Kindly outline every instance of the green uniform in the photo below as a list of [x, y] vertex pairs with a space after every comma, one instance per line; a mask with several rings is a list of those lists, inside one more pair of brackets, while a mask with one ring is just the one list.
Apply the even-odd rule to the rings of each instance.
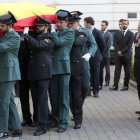
[[18, 52], [20, 44], [20, 38], [18, 34], [13, 30], [4, 35], [0, 38], [0, 132], [8, 132], [8, 122], [11, 126], [12, 131], [13, 130], [17, 130], [21, 129], [21, 126], [18, 114], [15, 103], [14, 102], [14, 97], [12, 93], [13, 88], [15, 84], [16, 80], [20, 80], [20, 75], [18, 59]]
[[58, 33], [54, 32], [52, 34], [55, 40], [55, 45], [52, 54], [52, 68], [53, 66], [52, 74], [53, 74], [51, 82], [51, 87], [50, 96], [52, 108], [52, 112], [53, 122], [59, 125], [60, 128], [67, 128], [68, 123], [69, 109], [69, 90], [70, 72], [70, 53], [73, 43], [75, 36], [74, 31], [71, 29], [65, 28], [65, 29], [61, 31], [57, 34]]
[[[90, 54], [94, 57], [95, 54], [97, 49], [97, 45], [95, 40], [92, 34], [89, 30], [89, 29], [81, 27], [79, 27], [78, 30], [81, 31], [85, 32], [87, 36], [86, 37], [86, 42], [83, 48], [82, 49], [82, 53], [83, 57], [86, 53], [92, 53]], [[89, 70], [90, 68], [89, 61], [84, 60], [84, 66], [86, 71], [85, 72], [83, 75], [82, 80], [82, 84], [81, 88], [83, 101], [84, 103], [84, 99], [86, 98], [89, 88], [90, 84], [90, 75]]]

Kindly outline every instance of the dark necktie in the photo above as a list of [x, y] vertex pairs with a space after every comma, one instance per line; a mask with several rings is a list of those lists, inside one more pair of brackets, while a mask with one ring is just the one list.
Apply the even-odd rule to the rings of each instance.
[[125, 31], [122, 31], [123, 36], [126, 36], [124, 35]]

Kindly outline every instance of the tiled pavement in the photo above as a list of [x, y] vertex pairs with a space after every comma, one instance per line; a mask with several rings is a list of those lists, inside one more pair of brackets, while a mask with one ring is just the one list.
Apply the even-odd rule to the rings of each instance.
[[[52, 129], [46, 134], [39, 137], [34, 137], [33, 134], [34, 133], [36, 129], [29, 127], [24, 127], [23, 130], [23, 136], [20, 138], [10, 138], [7, 140], [20, 140], [18, 139], [27, 140], [140, 140], [140, 123], [137, 118], [139, 117], [135, 113], [136, 110], [140, 110], [140, 103], [138, 100], [138, 98], [136, 90], [132, 88], [131, 87], [129, 91], [121, 92], [120, 90], [116, 91], [110, 91], [107, 86], [102, 88], [104, 89], [100, 91], [100, 97], [96, 99], [97, 98], [91, 97], [87, 97], [83, 108], [84, 112], [84, 116], [83, 121], [82, 128], [78, 130], [73, 129], [74, 124], [73, 123], [69, 118], [69, 125], [67, 131], [61, 134], [56, 133], [56, 128]], [[19, 113], [21, 117], [21, 114], [20, 103], [18, 99], [19, 98], [15, 98], [18, 108]], [[111, 66], [111, 74], [113, 78], [114, 76], [113, 77], [114, 70], [114, 66]], [[120, 82], [120, 87], [121, 89], [122, 85]], [[71, 113], [70, 115], [70, 119], [72, 117]], [[123, 78], [123, 74], [121, 77]]]

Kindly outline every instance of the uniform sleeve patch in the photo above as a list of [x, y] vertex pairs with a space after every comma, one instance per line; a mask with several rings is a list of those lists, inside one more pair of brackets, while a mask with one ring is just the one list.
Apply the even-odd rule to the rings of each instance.
[[84, 36], [85, 35], [81, 35], [79, 36], [83, 38]]
[[45, 42], [49, 43], [51, 41], [48, 39], [44, 39]]

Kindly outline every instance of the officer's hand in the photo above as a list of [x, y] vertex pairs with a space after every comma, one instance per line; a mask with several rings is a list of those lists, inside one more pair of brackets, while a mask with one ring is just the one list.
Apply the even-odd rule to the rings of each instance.
[[118, 51], [117, 53], [121, 58], [123, 55], [121, 51]]
[[51, 32], [55, 32], [55, 24], [51, 24]]
[[83, 58], [87, 61], [89, 61], [89, 60], [91, 56], [91, 54], [90, 53], [86, 53], [82, 58]]
[[23, 34], [28, 34], [29, 28], [30, 27], [24, 27]]

